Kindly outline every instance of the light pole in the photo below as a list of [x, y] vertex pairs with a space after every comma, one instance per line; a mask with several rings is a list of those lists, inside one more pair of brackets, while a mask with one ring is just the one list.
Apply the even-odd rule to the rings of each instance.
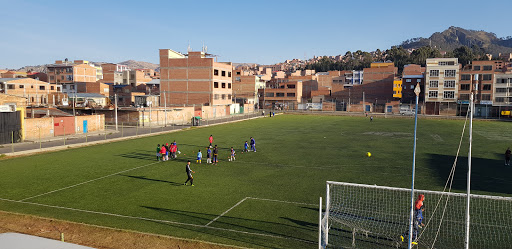
[[419, 83], [417, 83], [414, 92], [416, 95], [415, 115], [414, 136], [413, 156], [412, 173], [411, 197], [410, 216], [409, 224], [409, 228], [408, 249], [412, 248], [412, 239], [413, 230], [414, 208], [414, 191], [415, 169], [415, 164], [416, 150], [417, 122], [418, 108], [419, 96], [420, 92], [421, 92]]

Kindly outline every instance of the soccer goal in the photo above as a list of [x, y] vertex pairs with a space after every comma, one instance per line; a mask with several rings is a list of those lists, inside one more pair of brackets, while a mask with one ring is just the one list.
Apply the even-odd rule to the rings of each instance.
[[[319, 243], [319, 248], [407, 248], [411, 190], [402, 188], [328, 181], [327, 186], [325, 210], [321, 217]], [[466, 194], [423, 190], [415, 190], [413, 195], [425, 194], [423, 219], [424, 227], [417, 229], [415, 239], [417, 248], [464, 248], [465, 230]], [[512, 248], [512, 198], [508, 197], [489, 196], [472, 194], [470, 208], [470, 248]]]

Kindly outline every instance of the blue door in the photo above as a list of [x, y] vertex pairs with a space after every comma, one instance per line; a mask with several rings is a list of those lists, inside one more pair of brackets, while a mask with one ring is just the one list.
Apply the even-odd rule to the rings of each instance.
[[387, 106], [387, 111], [388, 113], [392, 113], [392, 106]]
[[369, 112], [370, 112], [371, 105], [370, 107], [370, 105], [366, 105], [366, 110], [364, 111]]
[[88, 129], [87, 120], [84, 120], [83, 123], [83, 133], [87, 133], [88, 131]]

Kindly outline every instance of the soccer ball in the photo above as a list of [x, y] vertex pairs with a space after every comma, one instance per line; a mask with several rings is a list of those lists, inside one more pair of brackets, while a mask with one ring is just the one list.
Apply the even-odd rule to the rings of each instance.
[[369, 152], [366, 153], [367, 157], [371, 157], [371, 153]]
[[231, 158], [228, 158], [228, 161], [231, 161]]

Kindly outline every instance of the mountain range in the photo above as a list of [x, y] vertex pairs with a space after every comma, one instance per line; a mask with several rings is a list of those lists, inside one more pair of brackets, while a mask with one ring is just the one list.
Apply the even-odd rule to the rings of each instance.
[[498, 38], [496, 34], [480, 30], [471, 30], [453, 26], [441, 32], [435, 32], [428, 38], [421, 37], [409, 39], [401, 43], [401, 46], [407, 49], [411, 48], [415, 49], [424, 46], [431, 46], [443, 51], [451, 51], [459, 47], [464, 46], [470, 47], [475, 46], [482, 48], [485, 52], [496, 56], [500, 53], [512, 53], [512, 37], [510, 36], [503, 38]]

